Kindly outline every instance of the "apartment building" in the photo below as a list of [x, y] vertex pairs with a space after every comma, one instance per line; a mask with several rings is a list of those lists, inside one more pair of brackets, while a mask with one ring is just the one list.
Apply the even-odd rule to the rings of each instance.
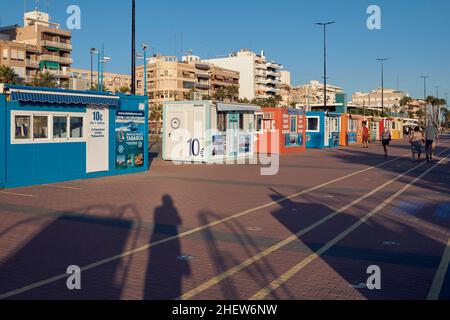
[[[4, 40], [25, 45], [25, 54], [23, 57], [25, 61], [25, 73], [22, 72], [22, 66], [18, 67], [14, 62], [11, 66], [15, 68], [20, 68], [16, 72], [23, 81], [28, 82], [39, 72], [49, 72], [56, 78], [59, 86], [68, 86], [70, 75], [69, 69], [73, 61], [71, 54], [72, 50], [71, 37], [71, 32], [60, 29], [60, 25], [50, 21], [49, 14], [37, 10], [24, 13], [24, 21], [23, 26], [16, 25], [0, 28], [0, 35]], [[14, 60], [14, 51], [10, 52]]]
[[[363, 105], [367, 106], [382, 107], [382, 88], [378, 88], [368, 93], [361, 92], [359, 91], [354, 93], [352, 97], [352, 103], [355, 105], [363, 106]], [[392, 89], [384, 88], [384, 106], [387, 108], [395, 108], [400, 106], [400, 101], [405, 97], [410, 96], [405, 92]]]
[[[292, 88], [291, 93], [291, 100], [299, 106], [304, 107], [308, 107], [312, 105], [323, 105], [325, 100], [325, 91], [324, 84], [316, 80], [314, 80], [307, 84], [303, 85]], [[336, 104], [336, 93], [343, 93], [343, 89], [339, 87], [333, 85], [327, 84], [327, 93], [326, 98], [328, 104]]]
[[279, 86], [282, 84], [281, 79], [281, 73], [282, 65], [273, 61], [267, 60], [263, 50], [259, 55], [247, 49], [243, 49], [241, 50], [230, 54], [229, 57], [209, 59], [204, 61], [214, 65], [239, 72], [240, 76], [239, 85], [239, 98], [252, 100], [256, 98], [267, 98], [272, 96], [278, 95], [279, 91]]
[[[149, 58], [147, 62], [147, 89], [150, 105], [158, 105], [166, 101], [176, 101], [194, 99], [212, 99], [219, 88], [226, 88], [234, 85], [238, 87], [239, 81], [239, 73], [234, 71], [223, 68], [217, 67], [201, 61], [197, 56], [190, 55], [182, 58], [180, 62], [176, 57], [170, 56], [158, 56]], [[137, 67], [136, 75], [137, 81], [136, 88], [138, 94], [144, 94], [144, 65]], [[224, 100], [236, 101], [239, 98], [237, 92], [234, 96]]]
[[[121, 90], [121, 88], [128, 88], [130, 91], [131, 85], [131, 75], [108, 72], [104, 72], [104, 86], [106, 91], [113, 92], [117, 92]], [[91, 71], [89, 70], [77, 68], [70, 68], [70, 73], [73, 84], [84, 82], [86, 88], [91, 88]], [[92, 86], [97, 86], [98, 82], [98, 72], [95, 70], [93, 70], [92, 75]], [[79, 80], [81, 81], [74, 81], [74, 79]]]

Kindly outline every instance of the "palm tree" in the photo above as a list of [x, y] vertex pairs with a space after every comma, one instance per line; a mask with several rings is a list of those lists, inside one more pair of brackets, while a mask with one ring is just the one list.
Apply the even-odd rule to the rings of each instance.
[[159, 136], [160, 126], [163, 114], [163, 109], [161, 104], [159, 104], [151, 107], [149, 111], [149, 116], [150, 122], [151, 124], [155, 123], [156, 135], [156, 142], [160, 141], [159, 140]]
[[236, 101], [234, 97], [239, 95], [239, 87], [236, 85], [231, 85], [226, 88], [226, 95], [228, 99], [232, 102]]
[[0, 68], [0, 83], [13, 84], [18, 76], [15, 72], [14, 69], [8, 66], [5, 66], [1, 65]]
[[44, 87], [48, 87], [52, 88], [56, 87], [56, 79], [52, 74], [47, 71], [43, 72], [39, 72], [38, 75], [35, 75], [32, 80], [31, 83], [32, 86]]
[[127, 93], [131, 91], [129, 87], [125, 86], [120, 87], [118, 90], [115, 91], [118, 92], [123, 93]]
[[216, 89], [216, 90], [213, 94], [213, 99], [219, 101], [225, 101], [223, 100], [227, 97], [227, 93], [223, 87], [220, 87]]

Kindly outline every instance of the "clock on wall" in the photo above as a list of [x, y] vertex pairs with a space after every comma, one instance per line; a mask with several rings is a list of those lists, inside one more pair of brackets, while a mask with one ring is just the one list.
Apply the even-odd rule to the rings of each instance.
[[171, 122], [171, 127], [174, 129], [178, 129], [180, 127], [181, 123], [181, 121], [177, 118], [173, 118]]

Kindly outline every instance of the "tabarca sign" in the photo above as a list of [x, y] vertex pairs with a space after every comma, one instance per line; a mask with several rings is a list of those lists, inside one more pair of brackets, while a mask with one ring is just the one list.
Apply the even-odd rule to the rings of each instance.
[[117, 111], [116, 116], [116, 169], [126, 169], [140, 167], [144, 166], [144, 159], [145, 115], [144, 111]]

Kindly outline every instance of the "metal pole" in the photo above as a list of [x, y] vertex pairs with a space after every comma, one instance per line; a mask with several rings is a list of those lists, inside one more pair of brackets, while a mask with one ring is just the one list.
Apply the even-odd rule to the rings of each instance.
[[93, 73], [93, 52], [91, 48], [90, 55], [90, 88], [92, 91]]
[[381, 62], [381, 87], [382, 91], [381, 98], [381, 104], [382, 108], [381, 117], [384, 117], [384, 61], [388, 60], [390, 58], [378, 58], [380, 59], [376, 59]]
[[427, 90], [426, 79], [430, 76], [424, 76], [426, 75], [420, 77], [423, 78], [424, 82], [424, 94], [425, 110], [425, 122], [428, 123], [428, 112], [427, 95]]
[[318, 24], [316, 25], [323, 26], [324, 30], [324, 108], [326, 111], [327, 107], [327, 60], [327, 55], [326, 36], [326, 26], [329, 25], [336, 23], [333, 20], [332, 22], [322, 23], [315, 23]]
[[135, 37], [135, 23], [136, 19], [135, 14], [135, 0], [132, 0], [132, 45], [131, 43], [132, 48], [131, 57], [132, 57], [131, 66], [131, 94], [135, 95], [136, 93], [136, 67], [135, 69], [136, 63], [136, 58]]
[[144, 47], [144, 79], [144, 94], [148, 99], [147, 88], [147, 54], [146, 47]]
[[327, 107], [327, 73], [326, 54], [326, 23], [324, 26], [324, 108], [326, 111]]

